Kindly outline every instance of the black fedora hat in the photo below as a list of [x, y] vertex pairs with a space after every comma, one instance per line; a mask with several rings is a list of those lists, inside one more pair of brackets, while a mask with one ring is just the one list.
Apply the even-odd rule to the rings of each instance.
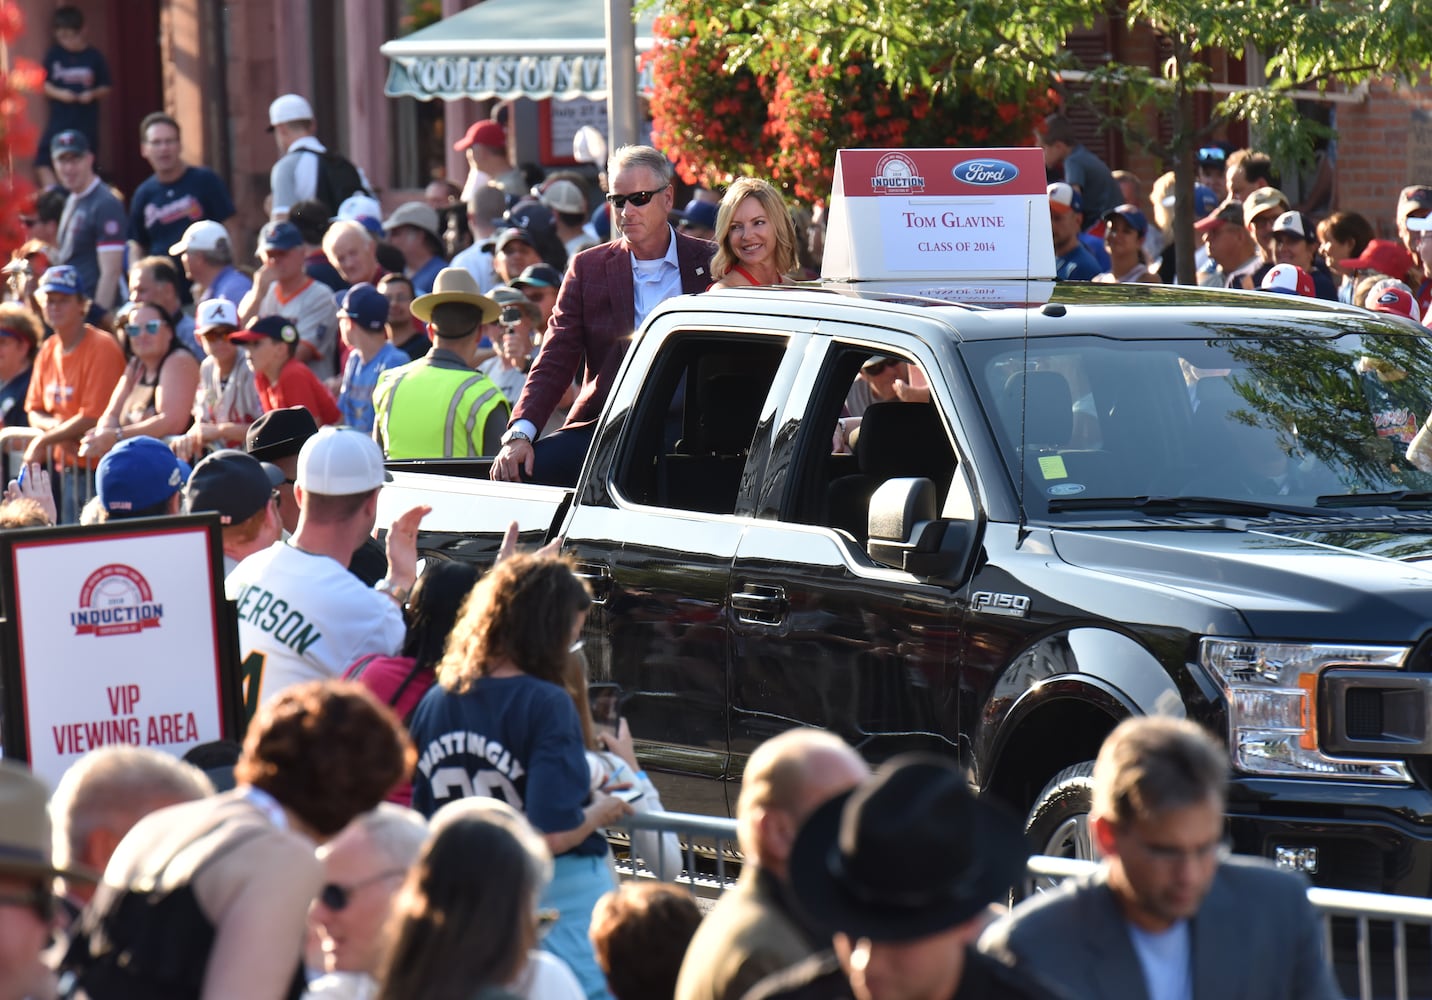
[[1022, 876], [1029, 852], [1021, 825], [1001, 807], [976, 799], [957, 765], [935, 754], [910, 753], [887, 760], [863, 785], [822, 805], [801, 828], [791, 853], [790, 874], [796, 896], [808, 916], [832, 932], [879, 941], [906, 941], [928, 936], [964, 923], [1001, 896]]

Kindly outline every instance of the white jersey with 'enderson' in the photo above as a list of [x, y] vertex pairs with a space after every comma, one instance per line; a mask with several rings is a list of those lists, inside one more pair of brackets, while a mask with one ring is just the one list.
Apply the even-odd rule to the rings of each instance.
[[396, 655], [405, 637], [405, 624], [396, 601], [366, 585], [331, 557], [305, 552], [281, 541], [244, 559], [226, 578], [226, 595], [237, 603], [240, 654], [243, 658], [244, 702], [249, 714], [284, 689], [306, 681], [341, 677], [353, 660], [366, 654]]

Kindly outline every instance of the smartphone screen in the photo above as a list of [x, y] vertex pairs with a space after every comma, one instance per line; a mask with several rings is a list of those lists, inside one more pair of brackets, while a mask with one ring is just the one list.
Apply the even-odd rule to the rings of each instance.
[[594, 723], [615, 733], [619, 727], [621, 690], [619, 685], [607, 683], [589, 684], [588, 691], [589, 702], [592, 718]]

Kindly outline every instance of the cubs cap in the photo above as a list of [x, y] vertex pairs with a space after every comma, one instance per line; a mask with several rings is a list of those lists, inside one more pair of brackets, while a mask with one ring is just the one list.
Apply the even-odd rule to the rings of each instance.
[[74, 267], [67, 265], [56, 265], [47, 269], [40, 279], [38, 291], [42, 293], [54, 293], [79, 296], [83, 294], [83, 286], [78, 272]]
[[251, 343], [271, 339], [287, 344], [296, 344], [299, 338], [296, 328], [288, 318], [281, 316], [268, 316], [252, 319], [247, 327], [230, 334], [229, 340], [242, 343]]
[[317, 433], [318, 427], [313, 415], [304, 406], [297, 405], [265, 412], [253, 422], [246, 433], [245, 450], [255, 458], [266, 462], [297, 455], [306, 441]]
[[190, 467], [182, 461], [162, 442], [152, 437], [139, 436], [122, 440], [106, 453], [99, 463], [96, 475], [96, 487], [99, 500], [107, 512], [123, 516], [157, 506], [179, 491], [190, 476]]
[[217, 327], [227, 326], [236, 330], [239, 325], [237, 309], [234, 303], [224, 298], [206, 299], [197, 306], [195, 316], [195, 333], [200, 334]]
[[314, 121], [314, 113], [308, 100], [299, 95], [289, 93], [276, 98], [269, 106], [269, 124], [267, 131], [272, 132], [277, 125], [293, 121]]
[[1287, 263], [1279, 263], [1270, 269], [1261, 282], [1261, 290], [1308, 297], [1316, 297], [1316, 290], [1312, 277], [1301, 267]]
[[306, 492], [324, 495], [341, 496], [365, 493], [380, 487], [386, 479], [382, 451], [369, 435], [352, 428], [330, 426], [321, 429], [303, 445], [298, 457], [297, 484]]
[[369, 282], [361, 282], [335, 294], [335, 301], [339, 315], [346, 316], [359, 326], [367, 330], [377, 332], [385, 329], [389, 308], [388, 299]]
[[277, 466], [261, 461], [242, 451], [224, 448], [206, 457], [195, 466], [184, 489], [183, 508], [185, 513], [218, 512], [223, 525], [239, 524], [263, 510], [270, 501], [273, 492], [284, 480], [284, 474]]
[[191, 224], [184, 232], [180, 241], [170, 246], [168, 251], [171, 256], [177, 256], [187, 251], [210, 251], [228, 241], [228, 232], [221, 223], [206, 219]]

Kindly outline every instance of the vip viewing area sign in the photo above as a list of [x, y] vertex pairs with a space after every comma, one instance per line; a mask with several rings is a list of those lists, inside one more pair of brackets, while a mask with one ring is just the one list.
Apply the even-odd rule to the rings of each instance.
[[1000, 148], [996, 149], [845, 149], [838, 153], [831, 197], [822, 277], [832, 280], [922, 282], [979, 279], [1017, 279], [1053, 280], [1055, 264], [1042, 153], [1038, 148]]
[[22, 759], [53, 787], [68, 766], [92, 749], [113, 744], [148, 746], [180, 757], [196, 745], [224, 738], [241, 739], [239, 676], [235, 620], [223, 597], [223, 561], [217, 516], [133, 520], [94, 526], [23, 530], [0, 534], [0, 588], [5, 616], [0, 624], [0, 696], [3, 700], [3, 748], [5, 757]]

